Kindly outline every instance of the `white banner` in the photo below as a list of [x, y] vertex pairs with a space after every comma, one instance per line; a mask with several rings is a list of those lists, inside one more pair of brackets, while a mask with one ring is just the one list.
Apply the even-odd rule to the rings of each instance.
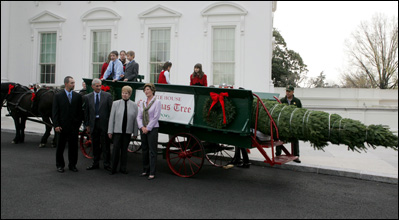
[[[156, 98], [161, 101], [162, 107], [161, 113], [160, 120], [169, 122], [173, 122], [183, 124], [188, 124], [190, 121], [194, 113], [194, 95], [186, 94], [165, 92], [161, 92], [157, 91], [155, 95]], [[147, 99], [143, 90], [136, 90], [135, 101], [139, 107], [139, 108], [143, 108], [143, 101], [146, 101]]]

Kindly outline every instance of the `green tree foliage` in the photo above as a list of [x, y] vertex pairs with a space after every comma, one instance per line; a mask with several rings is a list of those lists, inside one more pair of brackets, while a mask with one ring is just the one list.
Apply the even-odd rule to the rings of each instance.
[[[367, 126], [356, 120], [343, 118], [337, 114], [331, 114], [321, 111], [313, 111], [302, 108], [298, 108], [294, 105], [280, 104], [275, 101], [262, 100], [271, 115], [277, 126], [280, 140], [288, 141], [292, 138], [310, 142], [315, 149], [321, 150], [330, 143], [335, 144], [343, 144], [348, 146], [348, 150], [356, 151], [360, 152], [361, 150], [366, 151], [367, 147], [365, 143], [370, 147], [382, 146], [396, 150], [398, 149], [398, 137], [385, 127], [381, 125], [371, 125]], [[270, 134], [270, 120], [265, 110], [262, 107], [259, 111], [258, 124], [258, 129], [265, 134]], [[254, 100], [253, 106], [253, 119], [256, 119], [256, 100]], [[252, 127], [255, 127], [255, 120], [252, 120]], [[276, 134], [274, 127], [273, 134]]]
[[288, 85], [292, 85], [297, 87], [300, 82], [305, 78], [308, 71], [307, 66], [303, 61], [300, 55], [296, 52], [287, 48], [287, 45], [284, 39], [278, 30], [274, 29], [273, 32], [273, 36], [275, 39], [275, 47], [273, 51], [272, 62], [272, 77], [274, 81], [274, 85], [280, 87], [284, 87]]
[[352, 33], [351, 39], [347, 41], [347, 51], [351, 60], [349, 70], [342, 74], [341, 81], [345, 87], [364, 87], [386, 89], [398, 88], [398, 21], [396, 17], [392, 17], [389, 21], [387, 17], [381, 14], [375, 14], [371, 21], [362, 21], [359, 28]]

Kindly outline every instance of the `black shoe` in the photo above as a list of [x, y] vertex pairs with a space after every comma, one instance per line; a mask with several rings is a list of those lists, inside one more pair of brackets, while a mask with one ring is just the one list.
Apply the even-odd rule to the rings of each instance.
[[116, 173], [116, 171], [112, 171], [108, 174], [111, 175], [112, 175]]
[[63, 173], [64, 172], [64, 168], [60, 167], [58, 167], [57, 170], [58, 172]]
[[75, 166], [73, 167], [69, 167], [69, 171], [70, 170], [74, 172], [78, 172], [78, 170]]
[[298, 158], [294, 160], [293, 161], [297, 163], [301, 163], [301, 160]]
[[108, 166], [104, 167], [105, 170], [110, 171], [112, 170], [110, 166]]
[[242, 163], [240, 164], [236, 165], [241, 168], [250, 168], [251, 163]]
[[125, 170], [120, 170], [120, 173], [127, 174], [129, 173]]
[[138, 176], [143, 177], [148, 176], [148, 173], [143, 173], [145, 172], [142, 173]]
[[243, 162], [241, 161], [237, 161], [233, 159], [232, 161], [227, 164], [236, 165], [237, 165]]
[[88, 167], [87, 166], [86, 170], [90, 170], [99, 169], [99, 165], [92, 165]]

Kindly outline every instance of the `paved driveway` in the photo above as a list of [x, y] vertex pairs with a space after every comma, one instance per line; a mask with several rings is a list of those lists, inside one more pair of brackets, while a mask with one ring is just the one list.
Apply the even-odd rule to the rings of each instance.
[[[84, 168], [92, 163], [79, 152], [78, 173], [74, 173], [66, 169], [65, 173], [56, 173], [55, 160], [55, 148], [37, 148], [41, 136], [27, 134], [26, 143], [19, 145], [10, 144], [13, 134], [2, 131], [1, 138], [1, 218], [230, 218], [346, 218], [398, 218], [398, 185], [332, 176], [255, 166], [248, 169], [235, 168], [228, 170], [213, 167], [207, 164], [195, 177], [186, 179], [178, 177], [171, 173], [165, 160], [159, 155], [158, 172], [155, 180], [149, 181], [138, 176], [141, 170], [141, 155], [129, 153], [128, 164], [129, 175], [119, 174], [111, 176], [104, 169], [89, 171]], [[67, 150], [64, 156], [67, 162]]]

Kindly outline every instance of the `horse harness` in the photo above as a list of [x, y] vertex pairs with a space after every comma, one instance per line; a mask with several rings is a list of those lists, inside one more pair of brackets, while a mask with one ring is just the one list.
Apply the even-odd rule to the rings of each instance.
[[[23, 97], [28, 94], [32, 94], [33, 92], [29, 89], [28, 88], [21, 85], [17, 83], [14, 88], [10, 89], [9, 94], [8, 92], [5, 98], [5, 102], [7, 99], [7, 108], [9, 112], [8, 104], [14, 105], [16, 108], [24, 112], [28, 112], [29, 111], [19, 106], [19, 104]], [[13, 95], [16, 94], [22, 94], [18, 99], [16, 103], [8, 101], [9, 96]], [[23, 93], [14, 91], [20, 87], [26, 91]]]
[[[31, 111], [29, 111], [19, 106], [20, 102], [25, 95], [30, 94], [35, 94], [34, 92], [26, 87], [19, 84], [15, 84], [15, 87], [11, 89], [10, 90], [7, 94], [5, 98], [5, 102], [10, 94], [22, 94], [18, 99], [16, 103], [7, 101], [7, 103], [8, 103], [15, 106], [16, 109], [23, 111], [23, 112], [32, 114], [35, 117], [40, 117], [36, 115]], [[48, 88], [44, 93], [37, 97], [35, 96], [31, 99], [35, 98], [37, 103], [39, 101], [40, 97], [50, 92], [52, 92], [55, 94], [61, 90], [56, 89], [52, 89]], [[20, 87], [27, 91], [22, 93], [20, 92], [15, 92], [17, 91], [12, 92], [15, 88]], [[43, 123], [50, 126], [54, 126], [51, 124], [49, 124], [43, 121], [40, 121]], [[33, 108], [35, 101], [32, 100], [31, 108]], [[9, 112], [11, 114], [10, 110], [7, 106], [7, 109]], [[39, 89], [36, 93], [38, 93]]]

